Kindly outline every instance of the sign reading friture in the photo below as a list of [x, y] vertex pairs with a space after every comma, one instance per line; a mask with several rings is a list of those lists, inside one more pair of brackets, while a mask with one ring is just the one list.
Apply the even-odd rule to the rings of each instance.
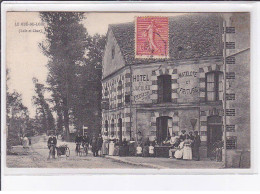
[[178, 79], [179, 87], [178, 92], [180, 99], [179, 101], [183, 103], [194, 102], [198, 100], [199, 100], [199, 83], [198, 72], [197, 68], [189, 65], [187, 65], [181, 67], [178, 73]]
[[136, 17], [135, 32], [136, 30], [135, 39], [135, 57], [138, 58], [168, 58], [169, 46], [168, 40], [169, 34], [168, 17], [162, 17], [154, 16], [152, 17]]

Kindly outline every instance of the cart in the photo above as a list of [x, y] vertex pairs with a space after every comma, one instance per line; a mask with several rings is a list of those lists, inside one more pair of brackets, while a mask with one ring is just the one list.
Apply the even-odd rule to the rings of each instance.
[[69, 147], [65, 144], [57, 147], [56, 146], [57, 151], [57, 155], [59, 159], [61, 156], [61, 155], [65, 155], [67, 159], [70, 155], [70, 151]]

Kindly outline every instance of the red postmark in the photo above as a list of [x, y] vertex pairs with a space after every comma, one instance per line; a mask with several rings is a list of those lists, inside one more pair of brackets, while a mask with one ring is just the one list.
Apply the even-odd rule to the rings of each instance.
[[169, 29], [168, 24], [168, 17], [159, 17], [153, 16], [155, 17], [137, 17], [136, 20], [136, 25], [135, 52], [135, 57], [138, 58], [167, 58], [168, 56], [169, 45], [168, 40]]

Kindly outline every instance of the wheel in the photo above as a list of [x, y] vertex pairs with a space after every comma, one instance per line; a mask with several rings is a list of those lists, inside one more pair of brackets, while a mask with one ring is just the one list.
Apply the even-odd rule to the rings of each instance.
[[70, 149], [67, 147], [65, 151], [66, 158], [67, 157], [71, 156], [70, 155]]
[[86, 146], [84, 149], [86, 156], [88, 155], [88, 148]]
[[82, 149], [80, 149], [79, 152], [79, 153], [80, 158], [83, 154]]

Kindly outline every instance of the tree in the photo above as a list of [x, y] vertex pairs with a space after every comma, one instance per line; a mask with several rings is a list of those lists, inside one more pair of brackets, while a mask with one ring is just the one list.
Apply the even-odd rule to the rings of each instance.
[[48, 131], [55, 130], [55, 125], [54, 118], [52, 114], [52, 112], [48, 103], [44, 96], [46, 89], [43, 84], [40, 84], [38, 80], [39, 79], [33, 78], [33, 84], [34, 82], [36, 96], [33, 96], [32, 100], [33, 100], [34, 105], [37, 107], [36, 112], [38, 117], [40, 117], [41, 128], [43, 129], [42, 132], [46, 132], [47, 133]]
[[73, 12], [41, 12], [40, 15], [42, 21], [46, 23], [45, 32], [46, 38], [45, 42], [41, 43], [40, 46], [44, 54], [49, 58], [49, 62], [47, 66], [49, 70], [49, 75], [47, 81], [50, 86], [50, 89], [53, 93], [53, 101], [55, 104], [55, 109], [58, 114], [59, 122], [60, 124], [62, 119], [63, 121], [66, 133], [65, 138], [69, 141], [69, 132], [70, 116], [71, 108], [73, 103], [72, 101], [76, 86], [77, 81], [76, 77], [77, 67], [83, 60], [87, 43], [87, 39], [88, 35], [86, 30], [80, 22], [84, 17], [83, 13]]
[[76, 87], [77, 91], [74, 92], [73, 98], [73, 108], [72, 106], [73, 121], [75, 126], [79, 131], [83, 129], [83, 125], [88, 127], [88, 132], [93, 135], [97, 135], [101, 129], [101, 110], [102, 88], [101, 82], [102, 76], [102, 59], [106, 40], [105, 36], [95, 35], [87, 39], [89, 40], [88, 44], [86, 57], [83, 62], [78, 68], [77, 79], [77, 83], [78, 87]]
[[11, 92], [9, 91], [8, 84], [9, 78], [10, 80], [9, 74], [9, 70], [7, 70], [7, 78], [6, 107], [7, 115], [6, 113], [7, 129], [7, 148], [8, 150], [11, 146], [20, 144], [20, 137], [24, 135], [27, 135], [27, 127], [29, 120], [29, 112], [27, 107], [23, 105], [22, 100], [22, 95], [15, 91]]

